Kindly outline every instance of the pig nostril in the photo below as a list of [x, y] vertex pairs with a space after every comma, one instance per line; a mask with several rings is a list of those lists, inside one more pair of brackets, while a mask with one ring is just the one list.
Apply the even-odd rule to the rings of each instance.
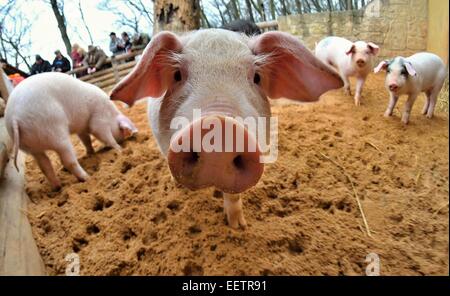
[[187, 161], [191, 164], [193, 164], [197, 163], [198, 160], [200, 156], [199, 155], [197, 152], [192, 152], [188, 158], [187, 157]]
[[244, 168], [244, 163], [243, 159], [241, 155], [236, 156], [233, 160], [233, 163], [236, 168], [240, 170], [243, 170]]

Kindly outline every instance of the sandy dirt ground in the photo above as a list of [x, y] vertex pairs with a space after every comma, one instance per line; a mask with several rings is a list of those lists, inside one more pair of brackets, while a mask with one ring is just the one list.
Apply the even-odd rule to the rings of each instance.
[[[423, 96], [416, 103], [410, 125], [404, 127], [399, 118], [405, 97], [401, 101], [392, 118], [383, 118], [388, 99], [381, 76], [372, 76], [368, 82], [361, 107], [354, 107], [352, 98], [344, 95], [342, 90], [329, 92], [316, 104], [306, 105], [275, 103], [272, 113], [279, 117], [279, 155], [277, 163], [266, 166], [263, 177], [255, 187], [242, 194], [248, 226], [247, 230], [233, 230], [227, 226], [223, 212], [223, 200], [212, 196], [213, 188], [192, 192], [173, 183], [166, 162], [158, 150], [148, 125], [145, 103], [124, 111], [135, 121], [140, 130], [137, 136], [124, 144], [123, 154], [105, 148], [96, 140], [97, 155], [87, 157], [81, 143], [74, 136], [74, 142], [82, 165], [92, 177], [86, 183], [80, 183], [62, 167], [58, 159], [52, 153], [52, 160], [64, 185], [60, 193], [51, 192], [49, 185], [31, 157], [27, 159], [27, 190], [32, 200], [28, 212], [35, 238], [49, 274], [64, 274], [67, 263], [64, 256], [73, 252], [80, 254], [81, 275], [365, 275], [366, 257], [371, 252], [379, 255], [382, 275], [448, 275], [449, 260], [448, 157], [448, 116], [440, 113], [431, 121], [419, 114], [423, 104]], [[373, 236], [368, 237], [352, 187], [345, 174], [352, 179]]]

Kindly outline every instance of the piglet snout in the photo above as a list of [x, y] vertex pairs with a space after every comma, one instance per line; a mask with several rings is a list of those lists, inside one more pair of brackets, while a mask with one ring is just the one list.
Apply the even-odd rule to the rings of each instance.
[[356, 63], [357, 63], [358, 66], [362, 68], [363, 67], [366, 65], [366, 61], [365, 61], [362, 59], [358, 59]]
[[398, 85], [394, 83], [393, 83], [389, 85], [389, 90], [394, 92], [398, 90]]
[[263, 172], [264, 166], [260, 161], [260, 150], [253, 134], [237, 121], [229, 117], [216, 115], [212, 116], [206, 116], [192, 123], [173, 137], [170, 146], [168, 156], [168, 163], [172, 174], [177, 181], [188, 188], [194, 190], [212, 186], [224, 192], [231, 193], [240, 193], [253, 186], [258, 182]]

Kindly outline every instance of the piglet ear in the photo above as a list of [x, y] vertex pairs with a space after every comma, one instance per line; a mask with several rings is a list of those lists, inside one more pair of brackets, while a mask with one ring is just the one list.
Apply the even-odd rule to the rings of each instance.
[[308, 102], [317, 101], [321, 95], [329, 90], [339, 88], [343, 86], [343, 82], [337, 73], [330, 67], [326, 65], [319, 60], [303, 45], [295, 38], [287, 33], [277, 32], [268, 32], [250, 40], [250, 48], [257, 57], [260, 63], [257, 62], [257, 71], [261, 78], [259, 83], [267, 96], [273, 99], [284, 98]]
[[386, 61], [381, 61], [378, 66], [374, 69], [374, 73], [378, 73], [382, 70], [384, 70], [388, 67], [389, 63], [389, 62], [385, 60]]
[[377, 56], [378, 55], [380, 50], [379, 46], [374, 43], [370, 42], [368, 43], [368, 47], [371, 52], [374, 56]]
[[353, 44], [350, 46], [351, 47], [347, 49], [346, 54], [349, 55], [350, 55], [356, 52], [356, 48], [355, 44]]
[[177, 53], [181, 52], [182, 46], [177, 36], [169, 32], [161, 32], [155, 36], [145, 49], [141, 58], [137, 64], [131, 72], [115, 86], [111, 93], [110, 98], [113, 100], [119, 100], [131, 106], [138, 100], [145, 97], [152, 97], [156, 98], [161, 97], [170, 85], [171, 79], [176, 63], [173, 53]]
[[410, 76], [416, 76], [417, 74], [417, 73], [413, 66], [410, 62], [405, 62], [405, 66], [407, 71]]
[[117, 120], [119, 125], [119, 128], [121, 132], [124, 139], [131, 137], [134, 134], [138, 132], [138, 130], [135, 126], [131, 121], [130, 119], [125, 116], [121, 114], [117, 116]]

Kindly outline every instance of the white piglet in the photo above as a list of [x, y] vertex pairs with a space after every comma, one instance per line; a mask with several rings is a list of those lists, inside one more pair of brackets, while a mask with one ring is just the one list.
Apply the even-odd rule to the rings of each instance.
[[[193, 190], [212, 186], [225, 193], [224, 209], [230, 226], [234, 228], [246, 225], [242, 210], [242, 202], [238, 194], [254, 186], [262, 176], [264, 164], [260, 160], [261, 150], [242, 149], [221, 149], [223, 144], [238, 138], [235, 134], [241, 133], [245, 147], [253, 146], [260, 139], [236, 120], [237, 117], [248, 119], [269, 119], [271, 115], [268, 97], [272, 99], [285, 98], [307, 102], [317, 101], [322, 94], [331, 89], [341, 88], [343, 84], [337, 73], [330, 67], [321, 62], [293, 36], [279, 32], [269, 32], [250, 38], [242, 34], [220, 29], [207, 29], [189, 33], [180, 37], [168, 32], [162, 32], [155, 36], [147, 47], [134, 70], [117, 85], [112, 92], [111, 98], [133, 105], [136, 100], [146, 97], [153, 97], [148, 102], [148, 114], [153, 133], [162, 152], [167, 157], [170, 170], [176, 181]], [[209, 126], [214, 122], [232, 126], [235, 131], [220, 133], [219, 138], [215, 138], [214, 143], [219, 149], [210, 150], [205, 148], [179, 151], [177, 147], [180, 143], [191, 142], [191, 146], [196, 144], [196, 131], [199, 126]], [[172, 121], [177, 118], [186, 119], [187, 127], [178, 131], [172, 128]], [[198, 140], [210, 142], [208, 128], [199, 130]], [[200, 118], [194, 119], [193, 112], [196, 108], [201, 110]]]
[[57, 152], [64, 166], [81, 181], [87, 180], [88, 175], [78, 162], [70, 137], [71, 134], [77, 134], [86, 148], [88, 154], [95, 153], [91, 142], [90, 133], [107, 145], [119, 150], [122, 148], [117, 144], [138, 131], [127, 117], [123, 115], [109, 99], [108, 95], [96, 86], [83, 82], [65, 74], [59, 73], [43, 73], [26, 79], [15, 88], [9, 98], [5, 113], [7, 131], [13, 139], [13, 149], [15, 165], [19, 148], [32, 155], [51, 184], [54, 190], [59, 190], [61, 184], [54, 171], [50, 160], [46, 154], [46, 150], [52, 150]]
[[391, 60], [382, 61], [373, 71], [377, 73], [384, 69], [387, 73], [385, 83], [386, 88], [390, 94], [390, 100], [385, 115], [387, 117], [391, 116], [399, 98], [402, 95], [409, 95], [405, 105], [402, 117], [402, 122], [408, 125], [411, 111], [415, 101], [420, 93], [423, 92], [426, 94], [426, 101], [421, 113], [429, 118], [433, 117], [434, 112], [438, 96], [443, 86], [447, 74], [447, 70], [445, 65], [441, 58], [432, 53], [422, 52], [413, 55], [407, 58], [401, 57], [397, 57]]
[[315, 55], [323, 62], [335, 67], [338, 71], [344, 83], [344, 89], [347, 95], [351, 95], [351, 90], [349, 77], [357, 77], [355, 96], [354, 97], [355, 105], [360, 106], [362, 91], [367, 76], [372, 72], [373, 66], [373, 58], [379, 54], [379, 46], [371, 42], [367, 43], [363, 41], [352, 42], [344, 38], [338, 37], [327, 37], [319, 42], [316, 46]]

